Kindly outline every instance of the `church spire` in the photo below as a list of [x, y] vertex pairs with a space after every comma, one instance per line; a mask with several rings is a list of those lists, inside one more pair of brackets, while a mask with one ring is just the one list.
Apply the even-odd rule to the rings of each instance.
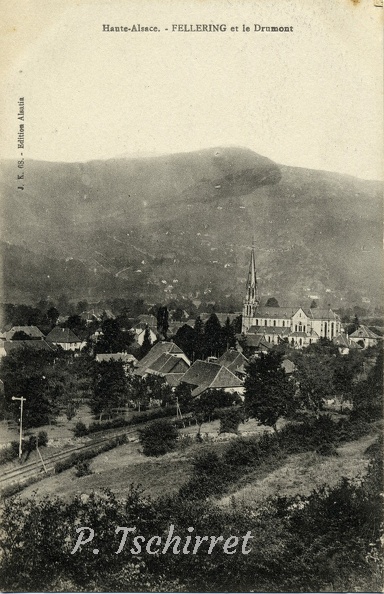
[[255, 243], [253, 237], [250, 262], [246, 290], [246, 296], [245, 300], [248, 304], [257, 305], [259, 304], [258, 288], [256, 272], [255, 253]]

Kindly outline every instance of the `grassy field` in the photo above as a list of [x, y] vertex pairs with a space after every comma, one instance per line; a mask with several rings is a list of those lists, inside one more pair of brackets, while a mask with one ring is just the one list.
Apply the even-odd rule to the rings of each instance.
[[337, 449], [338, 455], [326, 457], [313, 452], [291, 455], [283, 465], [275, 470], [257, 469], [232, 486], [231, 493], [220, 500], [219, 505], [230, 505], [233, 501], [250, 506], [256, 506], [266, 497], [278, 495], [282, 496], [309, 495], [313, 490], [325, 485], [334, 486], [343, 476], [354, 480], [365, 474], [369, 460], [365, 452], [368, 446], [375, 442], [376, 436], [365, 436], [358, 440], [347, 443]]

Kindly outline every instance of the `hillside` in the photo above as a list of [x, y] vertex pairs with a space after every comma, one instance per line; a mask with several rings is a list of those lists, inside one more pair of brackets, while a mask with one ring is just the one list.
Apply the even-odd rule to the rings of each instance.
[[360, 303], [364, 296], [374, 304], [380, 301], [381, 245], [381, 184], [338, 174], [281, 166], [247, 149], [237, 148], [215, 148], [198, 152], [146, 158], [129, 158], [81, 163], [26, 162], [24, 192], [16, 190], [14, 162], [1, 163], [3, 204], [2, 246], [5, 290], [4, 300], [18, 302], [65, 293], [72, 299], [142, 295], [149, 299], [165, 301], [170, 298], [202, 295], [238, 304], [243, 295], [251, 241], [255, 235], [257, 265], [262, 295], [275, 295], [281, 302], [310, 302], [310, 295], [318, 295], [320, 301], [337, 307], [346, 303]]

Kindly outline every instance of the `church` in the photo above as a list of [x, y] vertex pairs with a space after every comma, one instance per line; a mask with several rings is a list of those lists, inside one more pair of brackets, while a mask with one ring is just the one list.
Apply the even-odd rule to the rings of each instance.
[[242, 318], [242, 331], [244, 335], [253, 334], [262, 335], [265, 341], [272, 344], [276, 344], [283, 340], [287, 340], [291, 345], [299, 348], [308, 346], [317, 341], [322, 337], [330, 340], [339, 335], [342, 330], [340, 318], [331, 308], [326, 309], [294, 307], [268, 307], [260, 305], [257, 277], [254, 246], [252, 246], [251, 256], [246, 288], [246, 295], [243, 303]]

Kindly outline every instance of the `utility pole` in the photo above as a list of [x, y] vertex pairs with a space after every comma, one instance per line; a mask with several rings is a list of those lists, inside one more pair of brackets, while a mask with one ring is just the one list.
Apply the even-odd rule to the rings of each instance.
[[176, 398], [176, 413], [177, 419], [181, 419], [183, 418], [182, 415], [179, 404], [177, 395]]
[[23, 410], [23, 402], [27, 399], [23, 397], [12, 397], [12, 400], [19, 400], [20, 402], [20, 427], [19, 446], [19, 458], [21, 461], [22, 451], [22, 430]]

